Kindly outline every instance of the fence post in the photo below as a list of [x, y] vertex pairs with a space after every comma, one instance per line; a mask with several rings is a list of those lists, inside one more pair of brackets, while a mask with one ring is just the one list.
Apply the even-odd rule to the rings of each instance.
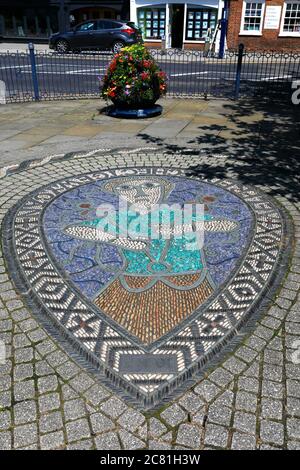
[[31, 70], [32, 79], [33, 85], [34, 97], [35, 101], [39, 101], [40, 97], [39, 96], [39, 89], [38, 82], [36, 64], [35, 55], [34, 44], [29, 42], [28, 46], [30, 58]]
[[244, 50], [244, 46], [243, 44], [239, 44], [238, 51], [238, 59], [236, 72], [235, 85], [235, 99], [238, 99], [239, 97], [240, 86], [240, 82], [242, 66], [243, 56]]
[[222, 17], [220, 23], [221, 30], [220, 37], [219, 49], [219, 53], [218, 55], [219, 59], [224, 59], [225, 45], [227, 31], [228, 17], [228, 0], [224, 0], [224, 7], [222, 13]]

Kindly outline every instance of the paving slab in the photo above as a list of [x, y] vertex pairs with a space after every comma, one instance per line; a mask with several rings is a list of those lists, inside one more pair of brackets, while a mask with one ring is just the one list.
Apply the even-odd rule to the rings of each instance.
[[185, 128], [189, 121], [185, 120], [177, 119], [178, 120], [164, 118], [160, 118], [154, 123], [146, 127], [144, 131], [147, 135], [155, 137], [173, 137], [177, 135], [181, 130]]

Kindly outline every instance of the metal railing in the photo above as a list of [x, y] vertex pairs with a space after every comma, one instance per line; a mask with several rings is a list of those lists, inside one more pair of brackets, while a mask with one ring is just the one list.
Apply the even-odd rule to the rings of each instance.
[[[206, 55], [203, 51], [189, 50], [165, 50], [155, 49], [150, 51], [159, 65], [168, 75], [168, 91], [167, 96], [176, 98], [225, 97], [237, 99], [241, 96], [263, 93], [283, 93], [291, 88], [291, 82], [300, 78], [300, 53], [246, 52], [241, 44], [238, 50], [228, 51], [222, 59], [212, 54]], [[38, 52], [30, 45], [28, 52], [0, 53], [0, 80], [2, 84], [2, 97], [4, 86], [6, 103], [44, 100], [69, 99], [99, 97], [99, 79], [103, 76], [112, 56], [111, 51], [82, 52], [61, 54], [54, 52]]]

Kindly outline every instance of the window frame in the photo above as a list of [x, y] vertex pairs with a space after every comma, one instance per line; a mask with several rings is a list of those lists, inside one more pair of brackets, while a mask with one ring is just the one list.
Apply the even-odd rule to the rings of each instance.
[[[166, 17], [167, 13], [166, 10], [166, 6], [157, 5], [150, 7], [145, 6], [141, 6], [137, 8], [137, 27], [144, 33], [143, 38], [145, 41], [155, 42], [159, 42], [162, 40], [162, 36], [166, 36]], [[158, 19], [157, 17], [158, 25], [158, 31], [159, 33], [157, 37], [153, 36], [147, 37], [146, 33], [147, 29], [151, 29], [152, 33], [153, 31], [153, 21], [157, 21], [153, 17], [153, 11], [158, 11]], [[140, 24], [141, 21], [138, 14], [142, 11], [144, 11], [145, 16], [143, 20], [144, 25], [143, 30]], [[151, 21], [151, 28], [146, 27], [146, 20]], [[151, 11], [152, 15], [151, 19], [147, 19], [146, 14]], [[164, 21], [164, 27], [163, 30], [160, 26], [160, 21]], [[161, 11], [164, 11], [165, 18], [161, 18]], [[165, 33], [160, 34], [162, 30]]]
[[[244, 0], [243, 3], [241, 19], [240, 24], [240, 30], [239, 35], [262, 36], [262, 33], [264, 23], [265, 11], [265, 0], [254, 0], [250, 1]], [[260, 26], [259, 30], [246, 30], [244, 29], [245, 25], [245, 17], [246, 7], [247, 3], [261, 3], [262, 5], [262, 9]]]
[[[194, 38], [195, 32], [195, 23], [198, 21], [202, 22], [207, 20], [203, 20], [203, 13], [208, 13], [208, 17], [207, 22], [209, 25], [211, 21], [211, 14], [214, 13], [216, 17], [215, 20], [215, 25], [214, 32], [217, 27], [218, 23], [218, 10], [214, 8], [204, 7], [200, 8], [195, 5], [191, 7], [187, 7], [186, 12], [186, 18], [184, 36], [184, 42], [204, 42], [207, 34], [207, 30], [208, 30], [210, 26], [206, 29], [206, 33], [205, 35], [198, 38]], [[197, 20], [194, 16], [193, 20], [189, 20], [188, 15], [189, 11], [194, 13], [199, 12], [201, 13], [201, 19]], [[193, 21], [194, 25], [192, 29], [193, 33], [193, 37], [188, 37], [188, 30], [192, 30], [188, 26], [189, 21]], [[201, 24], [201, 26], [200, 31], [203, 32], [203, 28]]]
[[285, 0], [283, 3], [283, 5], [281, 15], [280, 28], [278, 36], [281, 37], [294, 37], [299, 38], [300, 36], [300, 29], [299, 32], [294, 32], [284, 31], [284, 22], [286, 13], [287, 5], [288, 3], [292, 3], [299, 4], [299, 8], [300, 6], [300, 0]]

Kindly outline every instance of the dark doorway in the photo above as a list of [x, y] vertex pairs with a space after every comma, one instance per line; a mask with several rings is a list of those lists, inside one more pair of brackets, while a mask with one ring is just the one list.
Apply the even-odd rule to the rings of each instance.
[[173, 6], [172, 23], [172, 36], [171, 47], [176, 48], [182, 48], [183, 42], [183, 35], [184, 13], [184, 4], [174, 4]]

